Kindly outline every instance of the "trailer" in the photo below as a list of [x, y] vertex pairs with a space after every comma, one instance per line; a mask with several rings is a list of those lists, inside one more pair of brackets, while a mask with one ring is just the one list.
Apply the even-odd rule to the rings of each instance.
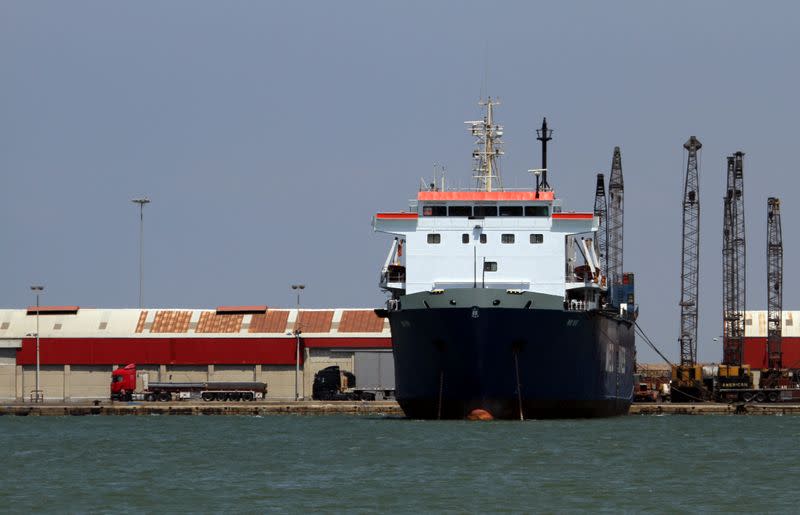
[[715, 400], [722, 402], [734, 402], [757, 403], [800, 402], [800, 386], [797, 382], [797, 376], [792, 370], [753, 370], [746, 365], [740, 367], [734, 366], [719, 365], [714, 381]]
[[133, 400], [166, 402], [176, 400], [202, 399], [204, 401], [252, 401], [262, 399], [267, 395], [267, 383], [261, 382], [149, 382], [149, 374], [142, 372], [137, 373], [136, 364], [130, 364], [112, 372], [112, 381], [110, 387], [112, 400], [129, 401]]
[[742, 402], [749, 403], [753, 402], [757, 403], [800, 402], [800, 388], [761, 388], [757, 389], [749, 388], [738, 389], [728, 388], [724, 388], [717, 391], [717, 400], [724, 402]]

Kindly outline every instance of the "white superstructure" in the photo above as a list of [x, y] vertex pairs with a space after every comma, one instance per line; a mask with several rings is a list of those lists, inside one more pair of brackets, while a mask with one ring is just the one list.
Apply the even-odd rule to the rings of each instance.
[[504, 131], [492, 121], [492, 106], [496, 104], [491, 101], [481, 104], [487, 106], [487, 115], [483, 121], [468, 122], [471, 133], [477, 137], [477, 149], [474, 153], [477, 190], [446, 191], [432, 183], [429, 190], [420, 191], [407, 212], [378, 213], [373, 220], [374, 230], [396, 236], [381, 275], [381, 287], [396, 295], [456, 288], [494, 288], [535, 292], [562, 297], [578, 310], [595, 308], [606, 288], [602, 267], [593, 242], [593, 233], [598, 230], [599, 220], [591, 213], [564, 212], [551, 189], [519, 191], [500, 190], [497, 159], [501, 155], [499, 139]]

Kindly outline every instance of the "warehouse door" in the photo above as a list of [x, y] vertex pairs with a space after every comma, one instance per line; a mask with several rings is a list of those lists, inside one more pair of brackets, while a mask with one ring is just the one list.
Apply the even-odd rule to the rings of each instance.
[[167, 368], [167, 375], [166, 379], [162, 378], [161, 381], [166, 382], [206, 382], [208, 379], [208, 366], [188, 366], [172, 365]]
[[212, 381], [227, 382], [245, 382], [254, 381], [254, 367], [251, 365], [215, 365], [212, 377]]
[[356, 351], [354, 354], [354, 371], [358, 388], [395, 389], [394, 365], [392, 351]]
[[70, 368], [69, 378], [70, 386], [69, 390], [71, 399], [105, 399], [110, 396], [111, 366], [95, 365], [72, 365]]
[[16, 358], [17, 348], [0, 348], [0, 399], [5, 400], [14, 400], [16, 397]]
[[[63, 400], [64, 396], [64, 369], [63, 365], [40, 365], [40, 388], [43, 392], [44, 400]], [[35, 385], [36, 371], [35, 366], [29, 365], [23, 366], [23, 394], [26, 399], [30, 397], [31, 391], [35, 389]]]

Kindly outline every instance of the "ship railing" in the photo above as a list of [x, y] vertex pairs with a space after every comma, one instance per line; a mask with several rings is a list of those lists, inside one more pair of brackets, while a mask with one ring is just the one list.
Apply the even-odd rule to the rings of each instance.
[[589, 309], [590, 303], [584, 300], [572, 299], [567, 304], [567, 311], [585, 311]]
[[406, 280], [406, 274], [405, 267], [400, 265], [391, 265], [382, 271], [380, 281], [381, 286], [385, 287], [391, 284], [395, 285], [398, 284], [404, 284]]

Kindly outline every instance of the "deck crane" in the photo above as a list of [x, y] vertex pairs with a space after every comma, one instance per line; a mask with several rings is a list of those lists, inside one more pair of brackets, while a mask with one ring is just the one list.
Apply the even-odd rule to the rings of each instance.
[[695, 136], [691, 136], [683, 146], [688, 152], [687, 167], [684, 179], [684, 192], [682, 206], [682, 250], [681, 273], [681, 295], [680, 302], [681, 314], [679, 342], [680, 346], [680, 364], [673, 367], [672, 375], [673, 382], [672, 397], [675, 402], [698, 400], [703, 399], [702, 368], [697, 365], [697, 334], [698, 312], [700, 208], [698, 165], [698, 151], [702, 148], [702, 144]]
[[743, 152], [737, 152], [727, 158], [727, 188], [724, 200], [723, 263], [723, 364], [737, 367], [742, 365], [744, 338], [746, 295], [746, 249], [743, 186]]
[[622, 171], [620, 147], [614, 147], [609, 183], [608, 221], [607, 232], [608, 236], [607, 261], [607, 273], [611, 294], [611, 302], [615, 305], [619, 305], [624, 302], [621, 285], [623, 280], [623, 234], [624, 212], [624, 185]]
[[771, 196], [768, 200], [768, 212], [767, 263], [768, 297], [768, 313], [767, 322], [768, 336], [767, 340], [768, 360], [768, 368], [772, 371], [779, 371], [782, 367], [782, 301], [783, 279], [783, 252], [780, 207], [780, 199]]
[[608, 265], [607, 255], [608, 239], [607, 201], [605, 190], [604, 174], [598, 172], [596, 183], [596, 190], [594, 206], [594, 216], [598, 217], [599, 221], [599, 225], [596, 237], [597, 247], [597, 253], [603, 273], [607, 275]]

